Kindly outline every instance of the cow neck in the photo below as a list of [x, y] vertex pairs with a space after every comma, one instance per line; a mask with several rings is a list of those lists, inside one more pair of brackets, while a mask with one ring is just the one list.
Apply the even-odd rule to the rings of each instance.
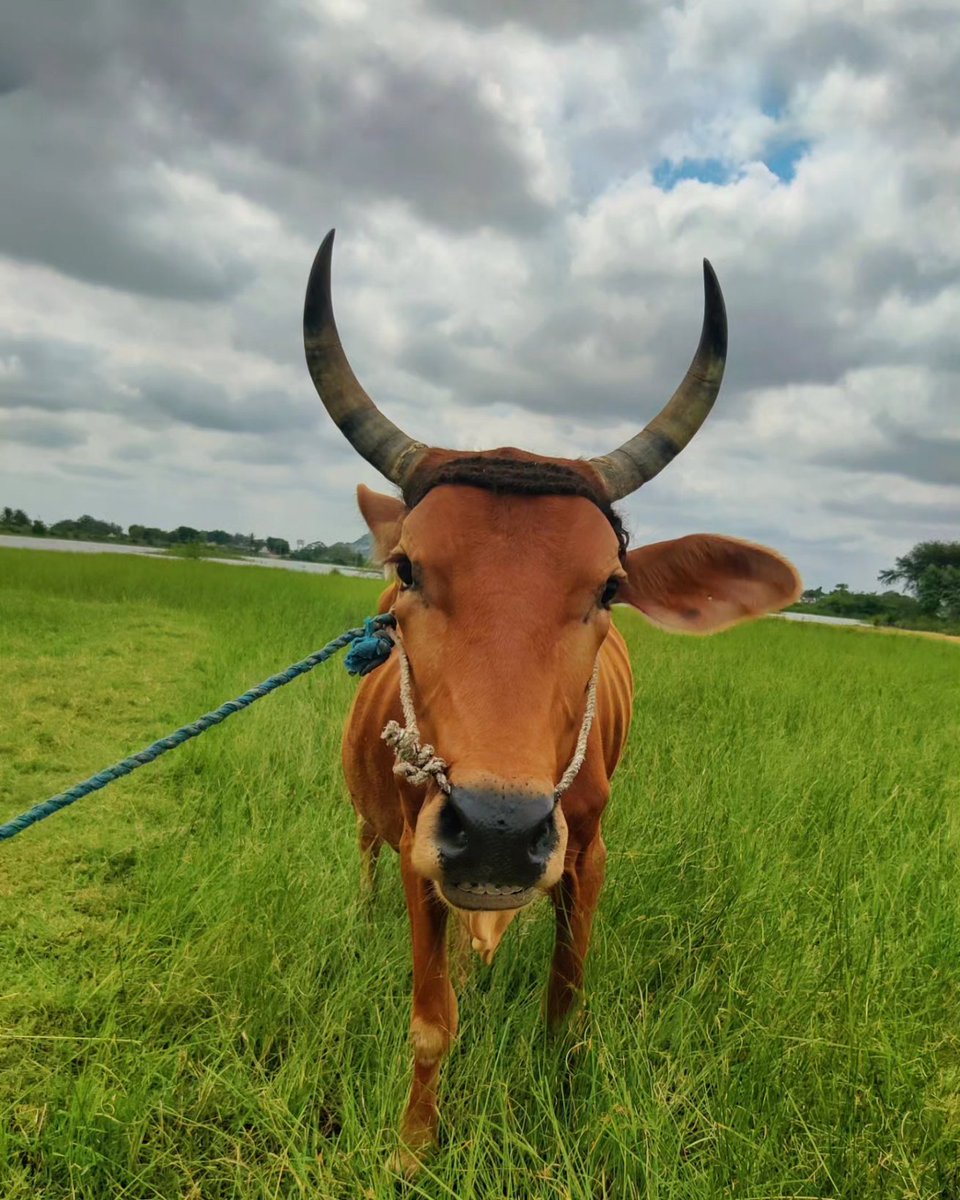
[[[430, 743], [420, 743], [420, 733], [413, 701], [410, 666], [397, 625], [391, 635], [399, 657], [401, 704], [404, 722], [403, 727], [395, 720], [388, 721], [381, 734], [382, 739], [394, 749], [396, 761], [393, 770], [395, 774], [414, 786], [423, 786], [433, 779], [441, 791], [449, 795], [452, 789], [446, 773], [449, 766]], [[585, 760], [588, 741], [596, 710], [596, 695], [600, 664], [598, 652], [588, 686], [584, 712], [574, 752], [568, 765], [554, 789], [554, 798], [557, 802], [573, 783]]]

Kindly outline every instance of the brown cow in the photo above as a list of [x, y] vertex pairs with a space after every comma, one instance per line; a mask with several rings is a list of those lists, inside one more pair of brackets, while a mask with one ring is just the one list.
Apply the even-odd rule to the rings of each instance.
[[[457, 1002], [449, 975], [445, 929], [451, 909], [487, 963], [517, 911], [545, 892], [555, 904], [556, 938], [546, 1000], [547, 1022], [561, 1023], [581, 992], [584, 962], [606, 862], [600, 821], [630, 724], [633, 680], [625, 643], [610, 619], [613, 602], [631, 604], [662, 629], [706, 634], [794, 602], [802, 586], [793, 567], [770, 549], [735, 539], [699, 534], [631, 550], [612, 504], [654, 476], [694, 435], [712, 406], [722, 378], [726, 349], [726, 317], [717, 278], [705, 261], [705, 313], [700, 343], [683, 383], [655, 420], [611, 455], [586, 461], [545, 458], [510, 448], [469, 455], [415, 443], [380, 413], [354, 377], [336, 332], [330, 295], [331, 232], [317, 254], [306, 293], [304, 332], [309, 371], [328, 412], [354, 447], [400, 489], [401, 499], [359, 488], [359, 506], [393, 579], [380, 604], [396, 616], [398, 646], [386, 663], [362, 681], [344, 734], [345, 777], [358, 815], [364, 876], [367, 883], [384, 842], [399, 852], [412, 938], [414, 1079], [401, 1130], [401, 1165], [409, 1171], [436, 1137], [438, 1071], [457, 1029]], [[400, 701], [406, 671], [407, 705]], [[389, 725], [391, 746], [380, 737]]]

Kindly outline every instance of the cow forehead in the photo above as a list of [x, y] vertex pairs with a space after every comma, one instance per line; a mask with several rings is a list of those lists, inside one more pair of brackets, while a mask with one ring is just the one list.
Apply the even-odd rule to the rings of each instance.
[[559, 569], [567, 565], [575, 572], [613, 570], [618, 566], [619, 541], [604, 513], [589, 498], [573, 495], [522, 495], [498, 493], [465, 484], [435, 486], [409, 513], [404, 521], [401, 539], [402, 551], [414, 560], [427, 560], [435, 566], [463, 566], [495, 557], [551, 563]]

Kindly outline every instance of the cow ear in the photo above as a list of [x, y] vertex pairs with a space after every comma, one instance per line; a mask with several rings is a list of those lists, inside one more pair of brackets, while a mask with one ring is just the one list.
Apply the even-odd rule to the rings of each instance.
[[749, 542], [714, 535], [698, 534], [637, 548], [626, 556], [627, 581], [621, 588], [617, 599], [638, 608], [653, 624], [670, 631], [700, 634], [710, 633], [782, 608], [798, 599], [803, 585], [794, 567], [774, 551]]
[[403, 522], [408, 511], [403, 502], [395, 497], [376, 492], [360, 483], [357, 490], [358, 504], [362, 515], [373, 537], [374, 545], [374, 557], [381, 562], [386, 559], [398, 543]]

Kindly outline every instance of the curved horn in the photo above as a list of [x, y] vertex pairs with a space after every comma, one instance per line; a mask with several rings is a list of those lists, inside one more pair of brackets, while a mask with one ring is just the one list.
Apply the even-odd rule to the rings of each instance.
[[611, 501], [619, 500], [637, 489], [656, 475], [688, 444], [709, 414], [719, 390], [723, 375], [727, 348], [727, 326], [724, 302], [717, 278], [709, 261], [704, 258], [704, 315], [699, 345], [683, 381], [662, 410], [636, 435], [609, 454], [588, 460], [602, 478]]
[[332, 250], [335, 230], [331, 230], [322, 243], [315, 258], [306, 289], [303, 322], [305, 356], [312, 380], [326, 409], [346, 438], [362, 456], [402, 490], [410, 482], [426, 446], [413, 440], [381, 413], [359, 383], [350, 366], [341, 344], [334, 318], [330, 285]]

